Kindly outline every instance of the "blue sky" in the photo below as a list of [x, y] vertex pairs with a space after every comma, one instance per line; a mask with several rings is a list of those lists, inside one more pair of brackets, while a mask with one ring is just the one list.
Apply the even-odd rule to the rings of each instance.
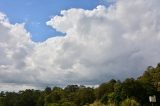
[[59, 35], [63, 35], [62, 33], [58, 32], [55, 31], [55, 30], [48, 26], [46, 26], [46, 22], [50, 20], [51, 17], [59, 14], [61, 10], [73, 8], [94, 9], [97, 5], [104, 5], [105, 3], [104, 1], [100, 0], [13, 0], [15, 1], [7, 0], [0, 0], [0, 11], [6, 14], [9, 19], [11, 23], [21, 23], [25, 22], [26, 24], [25, 26], [27, 30], [28, 31], [30, 32], [32, 36], [32, 40], [38, 42], [45, 41], [47, 38]]

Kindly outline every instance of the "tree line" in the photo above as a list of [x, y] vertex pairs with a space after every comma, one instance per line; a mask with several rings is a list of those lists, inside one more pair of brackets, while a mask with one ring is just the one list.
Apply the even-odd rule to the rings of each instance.
[[158, 106], [160, 106], [160, 64], [156, 64], [158, 65], [155, 67], [150, 66], [144, 71], [143, 75], [139, 77], [136, 79], [132, 78], [128, 78], [123, 81], [112, 79], [99, 85], [97, 88], [87, 87], [83, 85], [69, 85], [64, 88], [58, 87], [46, 87], [45, 90], [41, 90], [27, 89], [23, 91], [15, 92], [5, 92], [1, 91], [0, 96], [0, 106], [150, 106], [149, 97], [150, 96], [155, 95], [157, 102], [153, 105]]

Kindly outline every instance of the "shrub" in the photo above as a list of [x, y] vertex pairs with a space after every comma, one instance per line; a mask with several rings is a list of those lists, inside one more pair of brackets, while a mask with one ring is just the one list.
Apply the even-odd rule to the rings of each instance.
[[136, 101], [134, 99], [130, 99], [129, 98], [125, 99], [123, 102], [122, 100], [121, 106], [140, 106], [140, 104]]

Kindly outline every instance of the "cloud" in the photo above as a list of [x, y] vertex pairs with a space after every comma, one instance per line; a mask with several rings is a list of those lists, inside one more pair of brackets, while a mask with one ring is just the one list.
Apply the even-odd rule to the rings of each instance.
[[[12, 25], [7, 18], [3, 13], [0, 13], [0, 38], [1, 36], [0, 43], [0, 54], [1, 52], [0, 59], [0, 83], [18, 83], [23, 82], [22, 80], [26, 79], [24, 78], [28, 79], [25, 72], [26, 66], [26, 60], [29, 55], [34, 47], [34, 42], [33, 44], [30, 38], [30, 34], [25, 30], [24, 25], [25, 24], [18, 24]], [[25, 83], [26, 81], [26, 80], [24, 81]]]
[[100, 6], [92, 10], [88, 10], [72, 8], [72, 9], [62, 11], [60, 16], [55, 16], [46, 24], [57, 30], [66, 34], [64, 37], [54, 37], [40, 43], [32, 42], [29, 34], [24, 27], [24, 24], [11, 24], [7, 18], [3, 13], [0, 13], [0, 54], [0, 80], [2, 88], [14, 84], [17, 89], [22, 89], [18, 86], [22, 85], [29, 88], [34, 87], [40, 88], [48, 85], [52, 86], [57, 85], [63, 86], [69, 84], [77, 84], [96, 85], [101, 82], [109, 80], [112, 78], [119, 79], [123, 79], [127, 77], [136, 77], [143, 73], [143, 72], [148, 65], [154, 65], [160, 61], [160, 51], [159, 47], [160, 43], [160, 17], [159, 8], [160, 0], [136, 0], [132, 1], [124, 0], [117, 0], [115, 4], [111, 5], [110, 7]]

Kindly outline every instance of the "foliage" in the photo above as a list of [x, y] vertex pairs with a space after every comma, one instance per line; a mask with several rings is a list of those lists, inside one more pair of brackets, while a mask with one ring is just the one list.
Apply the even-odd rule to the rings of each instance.
[[75, 106], [77, 105], [71, 102], [65, 102], [60, 105], [62, 106]]
[[100, 101], [102, 102], [100, 103], [107, 104], [108, 102], [108, 95], [107, 94], [103, 95], [103, 96]]
[[103, 104], [99, 101], [95, 101], [95, 102], [89, 105], [90, 106], [103, 106]]
[[78, 90], [77, 94], [76, 98], [77, 96], [77, 102], [78, 104], [76, 105], [81, 105], [82, 106], [89, 103], [89, 104], [94, 102], [95, 100], [94, 90], [91, 88], [82, 88]]
[[[52, 88], [48, 87], [41, 91], [39, 90], [27, 89], [23, 91], [15, 92], [3, 92], [3, 90], [0, 94], [0, 106], [101, 106], [105, 105], [110, 106], [148, 106], [149, 102], [148, 97], [152, 95], [156, 95], [156, 99], [160, 102], [160, 64], [159, 64], [155, 67], [149, 66], [145, 71], [142, 76], [141, 76], [136, 79], [132, 78], [128, 78], [126, 79], [122, 82], [118, 80], [117, 81], [113, 79], [107, 82], [102, 83], [99, 87], [96, 88], [86, 87], [82, 85], [69, 85], [64, 88], [56, 87]], [[160, 105], [157, 101], [157, 106], [159, 106]]]
[[122, 100], [121, 106], [140, 106], [140, 104], [136, 101], [134, 99], [130, 99], [129, 98], [125, 99], [123, 102]]
[[99, 99], [101, 99], [102, 96], [103, 98], [103, 96], [112, 92], [114, 92], [114, 86], [116, 82], [117, 81], [113, 79], [108, 82], [104, 83], [103, 83], [99, 86], [100, 87], [96, 89], [96, 97]]

